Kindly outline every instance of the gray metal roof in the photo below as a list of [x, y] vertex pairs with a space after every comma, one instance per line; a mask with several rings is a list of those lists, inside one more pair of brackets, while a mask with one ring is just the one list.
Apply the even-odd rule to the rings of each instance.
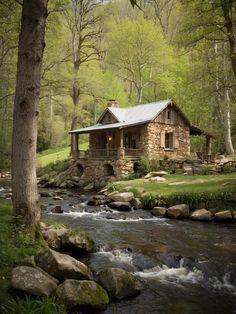
[[133, 125], [142, 124], [146, 123], [152, 120], [168, 106], [173, 100], [167, 100], [156, 102], [124, 108], [108, 107], [103, 113], [98, 121], [99, 123], [106, 112], [109, 111], [114, 115], [119, 122], [111, 124], [104, 124], [98, 123], [94, 125], [84, 128], [72, 130], [68, 133], [88, 133], [94, 131], [109, 129], [119, 128], [123, 128], [128, 127]]

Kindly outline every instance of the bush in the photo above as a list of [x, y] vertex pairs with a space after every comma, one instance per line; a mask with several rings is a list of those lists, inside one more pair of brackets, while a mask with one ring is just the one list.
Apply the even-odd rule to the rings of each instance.
[[14, 299], [13, 298], [9, 300], [6, 304], [1, 306], [1, 313], [6, 314], [66, 314], [66, 311], [64, 305], [60, 304], [58, 300], [55, 297], [51, 298], [46, 298], [36, 299], [26, 296], [25, 298], [21, 299], [20, 298]]
[[141, 199], [142, 207], [145, 209], [150, 210], [154, 208], [158, 203], [157, 198], [157, 196], [151, 193], [149, 194], [144, 195]]
[[156, 171], [160, 170], [160, 163], [158, 158], [150, 158], [143, 156], [139, 159], [137, 167], [136, 176], [138, 176], [140, 177], [150, 172]]

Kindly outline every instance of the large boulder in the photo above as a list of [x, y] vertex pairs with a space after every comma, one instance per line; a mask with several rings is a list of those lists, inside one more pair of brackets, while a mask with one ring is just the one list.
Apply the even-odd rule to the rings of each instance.
[[61, 280], [72, 279], [91, 279], [92, 277], [91, 272], [87, 266], [74, 258], [70, 256], [65, 254], [59, 253], [51, 249], [48, 249], [39, 253], [35, 258], [36, 264], [45, 271], [51, 275]]
[[54, 250], [60, 251], [61, 249], [61, 242], [62, 236], [70, 232], [69, 231], [69, 230], [65, 228], [56, 229], [52, 228], [46, 228], [42, 230], [42, 234], [44, 238], [47, 242], [50, 248]]
[[118, 202], [112, 202], [108, 204], [109, 207], [116, 210], [121, 211], [130, 211], [132, 208], [131, 204], [128, 202], [120, 202], [116, 201]]
[[106, 290], [111, 298], [116, 299], [120, 299], [132, 297], [140, 293], [141, 291], [141, 285], [137, 278], [131, 273], [119, 268], [109, 268], [99, 272], [97, 275], [97, 280], [100, 285]]
[[158, 217], [164, 217], [166, 216], [167, 208], [163, 207], [154, 207], [151, 211], [152, 215]]
[[155, 176], [156, 177], [151, 177], [147, 179], [145, 179], [145, 182], [149, 182], [162, 183], [166, 181], [167, 180], [163, 177]]
[[121, 192], [123, 193], [118, 193], [112, 194], [114, 195], [109, 194], [109, 197], [115, 202], [130, 202], [134, 197], [134, 196], [133, 192]]
[[232, 214], [230, 210], [225, 210], [227, 211], [223, 211], [215, 213], [215, 219], [218, 221], [226, 222], [230, 222], [234, 219], [233, 218]]
[[184, 218], [188, 218], [189, 216], [189, 206], [186, 204], [179, 204], [168, 208], [166, 213], [169, 218], [179, 219]]
[[15, 267], [12, 271], [11, 279], [11, 283], [12, 287], [18, 290], [37, 296], [44, 296], [48, 297], [56, 290], [57, 286], [57, 284], [54, 278], [52, 278], [48, 273], [47, 275], [39, 269], [27, 266], [17, 266], [19, 267]]
[[62, 234], [61, 245], [61, 249], [73, 253], [77, 254], [86, 253], [92, 252], [94, 248], [94, 242], [85, 232], [81, 232], [77, 234], [71, 234], [67, 232], [63, 236]]
[[209, 211], [205, 209], [199, 209], [197, 210], [196, 210], [192, 213], [190, 217], [192, 220], [203, 221], [211, 221], [213, 218], [213, 214]]
[[142, 204], [139, 198], [133, 198], [131, 202], [132, 206], [133, 204], [134, 209], [141, 209], [142, 208]]
[[56, 293], [58, 297], [65, 305], [68, 310], [77, 310], [75, 309], [84, 310], [101, 310], [106, 308], [109, 302], [109, 298], [107, 292], [99, 285], [95, 282], [86, 280], [83, 281], [68, 279], [58, 287]]

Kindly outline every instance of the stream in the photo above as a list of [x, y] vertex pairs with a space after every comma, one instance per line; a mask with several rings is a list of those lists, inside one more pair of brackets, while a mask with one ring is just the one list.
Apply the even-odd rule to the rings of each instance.
[[[43, 219], [49, 222], [61, 223], [77, 231], [85, 230], [95, 241], [96, 245], [95, 252], [82, 259], [94, 272], [110, 267], [119, 267], [132, 272], [139, 278], [143, 286], [143, 292], [135, 298], [110, 304], [106, 310], [100, 313], [111, 314], [124, 314], [179, 313], [183, 314], [220, 313], [236, 313], [236, 224], [212, 223], [204, 223], [187, 220], [174, 220], [154, 217], [146, 210], [137, 210], [129, 212], [117, 212], [105, 207], [86, 206], [89, 195], [82, 195], [74, 194], [70, 191], [64, 191], [63, 200], [55, 200], [50, 197], [41, 198], [41, 202], [47, 206], [48, 210], [43, 212]], [[61, 205], [65, 212], [61, 214], [51, 214], [50, 209], [56, 205]]]

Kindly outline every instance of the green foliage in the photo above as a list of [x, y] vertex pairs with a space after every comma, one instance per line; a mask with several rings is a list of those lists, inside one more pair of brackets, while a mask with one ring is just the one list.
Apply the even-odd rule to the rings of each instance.
[[120, 185], [115, 182], [109, 182], [107, 186], [108, 191], [110, 192], [119, 191], [121, 187], [120, 186]]
[[227, 174], [225, 173], [231, 173], [236, 172], [236, 162], [234, 163], [225, 164], [221, 169], [221, 173]]
[[72, 161], [69, 159], [65, 159], [67, 160], [60, 160], [56, 162], [52, 162], [43, 167], [42, 167], [37, 170], [37, 174], [38, 176], [42, 176], [44, 174], [49, 174], [53, 172], [58, 173], [63, 172], [69, 168], [72, 164]]
[[189, 205], [190, 209], [195, 209], [200, 207], [209, 208], [213, 208], [213, 209], [217, 208], [224, 209], [228, 208], [232, 209], [236, 201], [236, 194], [232, 192], [224, 191], [219, 191], [214, 192], [187, 192], [171, 194], [170, 196], [166, 197], [163, 198], [163, 201], [169, 205], [173, 205], [183, 203], [185, 203]]
[[150, 172], [152, 172], [160, 170], [160, 167], [159, 158], [150, 158], [143, 156], [139, 159], [137, 167], [137, 176], [141, 177], [146, 174]]
[[1, 246], [0, 255], [0, 304], [6, 301], [8, 297], [8, 293], [10, 274], [12, 268], [17, 264], [24, 258], [28, 256], [33, 255], [45, 245], [45, 242], [41, 241], [40, 236], [34, 239], [29, 235], [25, 233], [22, 226], [16, 226], [12, 219], [12, 205], [4, 200], [0, 199], [0, 213], [1, 217], [0, 224], [0, 248]]
[[156, 206], [158, 201], [157, 200], [157, 195], [155, 195], [151, 193], [150, 194], [146, 194], [141, 198], [141, 202], [143, 206], [144, 209], [146, 209], [150, 210]]
[[60, 303], [58, 299], [54, 297], [48, 298], [44, 298], [38, 299], [26, 296], [25, 298], [9, 299], [6, 304], [1, 306], [1, 313], [4, 314], [65, 314], [67, 313], [65, 307]]

